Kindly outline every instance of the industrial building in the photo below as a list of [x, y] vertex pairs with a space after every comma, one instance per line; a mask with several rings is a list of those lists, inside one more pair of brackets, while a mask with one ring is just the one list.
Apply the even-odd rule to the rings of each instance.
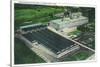
[[81, 15], [83, 14], [80, 12], [76, 12], [78, 13], [73, 13], [67, 17], [65, 17], [61, 19], [52, 20], [49, 22], [49, 26], [57, 30], [58, 31], [70, 30], [68, 31], [70, 32], [77, 29], [78, 26], [88, 23], [88, 18]]
[[[75, 43], [72, 41], [68, 39], [64, 38], [64, 37], [59, 35], [47, 28], [47, 26], [39, 24], [34, 24], [36, 25], [32, 25], [24, 26], [20, 27], [20, 34], [17, 35], [17, 37], [24, 41], [28, 47], [34, 51], [34, 52], [40, 56], [47, 62], [53, 62], [60, 61], [60, 59], [65, 57], [66, 56], [67, 56], [76, 51], [80, 49], [80, 46]], [[42, 53], [38, 53], [41, 51], [42, 51]], [[41, 50], [38, 52], [36, 51]]]
[[64, 20], [61, 19], [53, 20], [49, 22], [49, 25], [44, 25], [40, 23], [36, 24], [29, 25], [23, 26], [22, 25], [18, 31], [16, 36], [25, 42], [28, 47], [33, 51], [47, 62], [54, 62], [61, 61], [61, 59], [63, 59], [67, 56], [71, 54], [72, 54], [80, 49], [80, 46], [76, 43], [75, 42], [64, 37], [56, 33], [48, 28], [49, 27], [50, 27], [56, 30], [56, 31], [60, 31], [58, 30], [63, 31], [65, 29], [67, 29], [67, 31], [69, 30], [71, 31], [77, 29], [77, 26], [87, 23], [88, 23], [88, 18], [83, 16], [82, 15], [80, 12], [78, 13], [72, 13], [70, 17], [66, 17], [62, 19]]

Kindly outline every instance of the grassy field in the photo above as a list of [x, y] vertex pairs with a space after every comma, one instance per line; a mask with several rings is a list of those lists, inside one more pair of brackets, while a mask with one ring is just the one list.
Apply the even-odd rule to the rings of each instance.
[[[16, 9], [15, 7], [15, 27], [19, 27], [21, 25], [27, 25], [27, 23], [25, 23], [23, 22], [30, 22], [31, 20], [31, 23], [28, 23], [29, 24], [38, 23], [39, 22], [44, 23], [48, 22], [53, 19], [56, 19], [58, 17], [54, 17], [54, 14], [58, 13], [63, 12], [63, 9], [62, 8], [54, 7], [48, 7], [44, 6], [46, 7], [36, 6], [32, 6], [32, 8], [27, 8], [29, 7], [25, 8], [21, 7], [23, 8], [20, 7], [20, 8], [15, 5]], [[29, 6], [30, 6], [30, 5], [29, 4]], [[24, 7], [25, 7], [25, 6], [24, 5]]]
[[24, 64], [27, 63], [25, 64], [36, 63], [44, 63], [46, 62], [32, 51], [20, 40], [16, 38], [15, 39], [15, 46], [14, 50], [15, 54], [14, 53], [15, 59], [14, 57], [15, 61], [15, 64]]
[[71, 56], [67, 57], [66, 57], [65, 61], [81, 61], [87, 59], [90, 55], [91, 57], [92, 53], [87, 51], [81, 51]]

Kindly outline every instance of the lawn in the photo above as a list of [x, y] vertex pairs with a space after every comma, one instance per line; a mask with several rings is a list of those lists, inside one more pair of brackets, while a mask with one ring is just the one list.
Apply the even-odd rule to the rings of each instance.
[[88, 51], [86, 51], [82, 50], [84, 51], [79, 51], [79, 52], [73, 55], [69, 56], [64, 60], [66, 61], [78, 61], [87, 59], [88, 57], [92, 55], [92, 53]]
[[78, 36], [82, 33], [81, 32], [80, 30], [76, 30], [67, 34], [70, 36], [70, 35], [74, 35]]

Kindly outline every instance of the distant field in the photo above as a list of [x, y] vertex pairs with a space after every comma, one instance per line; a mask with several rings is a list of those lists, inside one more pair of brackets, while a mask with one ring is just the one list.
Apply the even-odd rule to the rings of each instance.
[[32, 21], [31, 24], [34, 23], [42, 22], [43, 23], [47, 22], [53, 19], [54, 19], [58, 18], [53, 16], [54, 14], [62, 12], [64, 10], [62, 8], [54, 7], [56, 8], [52, 7], [45, 7], [33, 6], [33, 8], [23, 8], [23, 6], [21, 10], [21, 6], [19, 10], [19, 6], [18, 8], [15, 4], [16, 9], [15, 10], [15, 26], [18, 27], [21, 25], [25, 25], [26, 23], [23, 22], [27, 22]]

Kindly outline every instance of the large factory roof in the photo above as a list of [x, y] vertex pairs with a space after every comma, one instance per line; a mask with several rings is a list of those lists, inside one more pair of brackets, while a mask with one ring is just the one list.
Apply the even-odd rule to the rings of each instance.
[[30, 33], [24, 34], [23, 35], [24, 37], [28, 39], [28, 40], [32, 42], [33, 40], [34, 42], [34, 40], [43, 45], [52, 51], [57, 54], [57, 52], [61, 51], [65, 49], [70, 49], [73, 45], [74, 47], [74, 42], [71, 41], [53, 32], [46, 28], [38, 31], [34, 31]]

